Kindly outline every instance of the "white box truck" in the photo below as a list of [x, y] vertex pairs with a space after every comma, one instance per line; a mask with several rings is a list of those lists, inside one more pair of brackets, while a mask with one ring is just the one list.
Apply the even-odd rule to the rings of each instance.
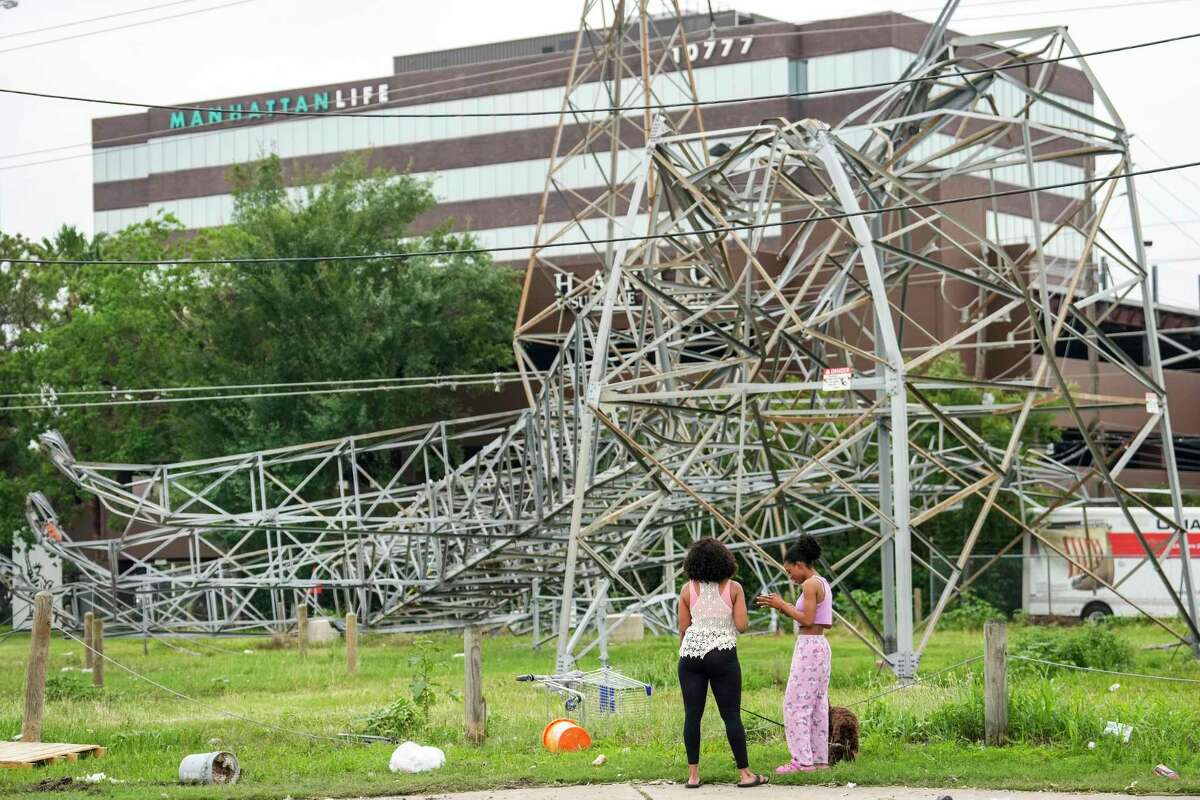
[[[1156, 617], [1171, 617], [1179, 614], [1176, 606], [1147, 557], [1131, 525], [1118, 507], [1081, 506], [1053, 511], [1041, 527], [1042, 534], [1059, 549], [1118, 590], [1130, 603], [1033, 537], [1026, 536], [1023, 578], [1023, 611], [1030, 616], [1064, 616], [1094, 619], [1109, 616], [1138, 616], [1137, 606]], [[1163, 559], [1162, 552], [1171, 538], [1171, 529], [1146, 509], [1130, 509], [1135, 521], [1156, 554], [1171, 584], [1187, 604], [1183, 589], [1182, 554], [1178, 539]], [[1200, 610], [1200, 507], [1185, 507], [1183, 513], [1189, 549], [1193, 589], [1197, 592], [1196, 605]], [[1173, 512], [1167, 507], [1157, 510], [1169, 519]]]

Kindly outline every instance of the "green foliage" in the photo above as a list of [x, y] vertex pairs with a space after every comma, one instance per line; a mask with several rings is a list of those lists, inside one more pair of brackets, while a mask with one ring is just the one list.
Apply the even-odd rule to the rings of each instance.
[[[942, 616], [938, 627], [950, 629], [981, 629], [986, 621], [993, 619], [1004, 619], [1003, 611], [969, 591], [952, 602]], [[877, 591], [852, 590], [852, 596], [876, 627], [882, 627], [882, 593]]]
[[[233, 647], [226, 641], [188, 643], [210, 654], [201, 659], [152, 639], [146, 656], [138, 638], [112, 637], [105, 653], [171, 689], [204, 701], [204, 708], [117, 669], [108, 670], [102, 699], [50, 701], [44, 739], [109, 745], [103, 771], [125, 782], [94, 789], [110, 800], [132, 800], [161, 795], [187, 800], [198, 790], [173, 783], [181, 754], [221, 749], [236, 752], [246, 768], [240, 785], [220, 789], [226, 798], [358, 797], [590, 783], [681, 779], [686, 766], [679, 734], [683, 712], [674, 670], [678, 641], [668, 634], [610, 646], [613, 663], [622, 672], [655, 685], [648, 714], [587, 725], [595, 740], [591, 752], [548, 754], [539, 743], [545, 722], [564, 711], [560, 697], [512, 679], [514, 675], [545, 671], [552, 652], [532, 650], [530, 637], [489, 636], [483, 640], [484, 692], [488, 700], [489, 737], [482, 746], [463, 742], [462, 708], [441, 689], [423, 728], [408, 687], [415, 637], [380, 633], [360, 641], [360, 672], [347, 679], [340, 647], [317, 648], [300, 660], [292, 649], [269, 649], [267, 638]], [[981, 747], [981, 666], [977, 661], [901, 691], [887, 671], [874, 668], [875, 655], [837, 626], [829, 635], [833, 656], [831, 703], [851, 706], [861, 720], [862, 752], [857, 762], [838, 765], [830, 775], [780, 777], [777, 784], [854, 783], [861, 785], [975, 786], [994, 790], [1051, 789], [1086, 793], [1118, 792], [1135, 779], [1146, 792], [1200, 793], [1200, 718], [1193, 685], [1121, 678], [1121, 691], [1108, 692], [1114, 677], [1068, 670], [1046, 677], [1033, 672], [1010, 672], [1010, 742], [1006, 748]], [[793, 653], [794, 636], [744, 636], [738, 647], [744, 682], [742, 702], [753, 768], [781, 763], [789, 758], [781, 729], [749, 715], [750, 711], [778, 721], [787, 666]], [[332, 737], [360, 729], [360, 721], [377, 713], [394, 721], [369, 728], [379, 735], [437, 745], [447, 753], [447, 765], [436, 772], [399, 778], [385, 768], [393, 745], [320, 746], [289, 731]], [[10, 733], [20, 730], [28, 636], [19, 631], [0, 648], [0, 722]], [[1120, 632], [1136, 648], [1133, 672], [1200, 679], [1200, 664], [1167, 651], [1143, 649], [1168, 639], [1159, 628], [1144, 623]], [[737, 780], [719, 715], [710, 700], [703, 724], [702, 762], [705, 781], [714, 785]], [[981, 652], [980, 632], [940, 630], [922, 656], [921, 672], [926, 676]], [[462, 685], [461, 634], [422, 635], [430, 650], [429, 680], [443, 687]], [[80, 766], [61, 764], [38, 771], [0, 770], [0, 797], [44, 797], [33, 788], [42, 777], [76, 773]], [[78, 643], [54, 637], [50, 644], [50, 674], [82, 661]], [[1101, 735], [1108, 719], [1135, 726], [1129, 745]], [[1153, 777], [1149, 767], [1163, 761], [1183, 775], [1179, 783]], [[599, 665], [595, 649], [579, 665], [587, 671]], [[598, 751], [610, 757], [604, 768], [590, 766]], [[231, 680], [223, 694], [212, 689], [224, 676]], [[858, 702], [889, 689], [891, 693], [873, 702]]]
[[[1063, 629], [1042, 627], [1027, 628], [1019, 634], [1011, 650], [1012, 655], [1096, 669], [1115, 670], [1128, 670], [1134, 662], [1134, 649], [1128, 641], [1104, 624], [1087, 623], [1081, 626]], [[1012, 668], [1036, 671], [1046, 675], [1055, 672], [1062, 668], [1027, 661], [1013, 660]]]
[[419, 639], [412, 642], [413, 652], [408, 658], [408, 664], [412, 672], [408, 685], [410, 697], [398, 697], [386, 706], [375, 710], [357, 719], [358, 729], [362, 734], [401, 739], [424, 731], [429, 727], [432, 710], [439, 704], [440, 692], [455, 702], [461, 701], [461, 693], [454, 689], [442, 690], [432, 676], [438, 671], [439, 660], [431, 639]]
[[869, 622], [878, 628], [882, 626], [883, 614], [883, 605], [882, 592], [878, 590], [870, 591], [856, 589], [851, 591], [851, 595], [861, 610], [858, 614], [861, 618], [864, 614]]
[[939, 626], [950, 629], [980, 629], [989, 620], [1006, 618], [1004, 613], [989, 602], [971, 593], [967, 592], [961, 597], [943, 613]]
[[[181, 224], [167, 215], [90, 239], [69, 227], [41, 243], [0, 233], [0, 260], [33, 257], [47, 260], [132, 259], [159, 262], [158, 267], [110, 263], [96, 265], [12, 264], [0, 267], [0, 380], [9, 392], [100, 390], [100, 396], [50, 398], [42, 409], [0, 411], [0, 550], [24, 529], [23, 499], [30, 490], [43, 490], [67, 520], [81, 499], [28, 444], [49, 427], [61, 431], [78, 457], [137, 464], [200, 458], [414, 424], [458, 414], [477, 390], [430, 390], [320, 394], [228, 402], [71, 408], [70, 402], [124, 399], [127, 390], [157, 387], [398, 378], [507, 370], [512, 364], [511, 335], [520, 285], [513, 270], [496, 268], [485, 254], [469, 253], [471, 239], [451, 234], [448, 222], [424, 234], [413, 234], [413, 224], [437, 214], [427, 181], [368, 169], [361, 159], [350, 159], [322, 175], [301, 176], [303, 198], [292, 199], [278, 158], [233, 169], [235, 212], [230, 225], [186, 236]], [[218, 259], [232, 255], [281, 260], [258, 263], [193, 264], [188, 259]], [[438, 257], [380, 258], [376, 254], [444, 250]], [[351, 261], [318, 260], [329, 255], [356, 257]], [[43, 405], [36, 399], [9, 405]]]
[[[989, 394], [998, 411], [1007, 406], [1016, 406], [1025, 400], [1025, 394], [1017, 392], [1003, 392], [996, 390], [982, 390], [965, 386], [960, 388], [938, 390], [925, 393], [927, 398], [943, 406], [984, 404]], [[1016, 413], [997, 413], [980, 417], [964, 419], [963, 423], [993, 447], [1001, 449], [1007, 447], [1013, 431]], [[1043, 445], [1056, 442], [1061, 438], [1061, 430], [1054, 425], [1052, 413], [1032, 413], [1022, 429], [1021, 442], [1026, 445]], [[924, 375], [929, 378], [940, 378], [954, 380], [965, 380], [971, 378], [960, 355], [950, 351], [933, 360]], [[913, 439], [920, 439], [915, 433]]]
[[419, 731], [425, 723], [422, 713], [412, 701], [403, 697], [398, 697], [388, 705], [357, 718], [359, 733], [372, 736], [380, 736], [395, 739], [404, 739]]
[[431, 680], [430, 675], [434, 662], [429, 640], [419, 640], [414, 643], [417, 652], [409, 657], [409, 665], [413, 670], [409, 685], [413, 706], [419, 711], [423, 724], [428, 724], [430, 714], [430, 710], [437, 700], [437, 692]]
[[103, 693], [101, 687], [94, 686], [89, 680], [76, 673], [59, 673], [47, 675], [45, 685], [45, 697], [52, 701], [75, 701], [92, 700], [100, 697]]

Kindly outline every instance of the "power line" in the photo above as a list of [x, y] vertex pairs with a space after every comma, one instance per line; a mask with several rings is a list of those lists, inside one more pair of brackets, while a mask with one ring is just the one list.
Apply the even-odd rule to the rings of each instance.
[[522, 380], [521, 376], [513, 373], [499, 373], [482, 379], [460, 380], [447, 380], [437, 377], [424, 383], [395, 384], [368, 386], [352, 386], [340, 388], [210, 395], [140, 398], [100, 401], [86, 401], [60, 404], [55, 402], [36, 404], [0, 406], [0, 412], [41, 410], [50, 411], [70, 409], [127, 406], [170, 405], [182, 403], [224, 400], [242, 400], [287, 397], [397, 391], [416, 389], [448, 388], [452, 389], [492, 385], [498, 388], [501, 383], [510, 383]]
[[[94, 22], [155, 11], [160, 9], [193, 3], [199, 0], [174, 0], [170, 2], [119, 12], [32, 29], [4, 34], [0, 34], [0, 40], [24, 36], [86, 24]], [[1003, 0], [1007, 2], [1023, 2], [1026, 0]]]
[[1010, 655], [1009, 658], [1032, 663], [1036, 663], [1059, 668], [1127, 677], [1193, 684], [1200, 684], [1200, 679], [1196, 679], [1173, 676], [1158, 675], [1143, 673], [1135, 673], [1094, 668], [1059, 662], [1033, 657], [1029, 657], [1017, 655]]
[[[394, 87], [389, 84], [389, 101], [384, 106], [392, 106], [443, 95], [464, 88], [462, 75], [423, 82]], [[106, 152], [119, 151], [144, 146], [146, 138], [179, 130], [167, 128], [103, 138], [74, 144], [8, 154], [0, 156], [0, 160], [36, 155], [81, 147], [94, 147], [98, 145], [137, 139], [135, 144], [102, 149]], [[472, 89], [540, 77], [561, 72], [560, 68], [549, 68], [483, 81], [474, 81], [469, 85]], [[59, 159], [51, 159], [4, 167], [0, 169], [11, 169], [91, 156], [92, 151]], [[521, 64], [489, 71], [489, 75], [528, 69], [532, 66], [544, 67], [543, 61], [536, 64]], [[194, 133], [172, 136], [172, 142], [188, 141], [210, 135], [213, 131], [207, 130]], [[396, 94], [406, 93], [444, 84], [458, 84], [442, 89], [392, 98]]]
[[98, 30], [69, 35], [53, 39], [0, 49], [0, 54], [14, 52], [62, 42], [75, 40], [105, 33], [118, 31], [169, 20], [176, 19], [247, 4], [256, 0], [233, 0], [224, 4], [179, 13], [148, 20], [144, 20]]
[[[573, 114], [611, 114], [717, 106], [783, 99], [846, 94], [939, 80], [946, 76], [937, 75], [907, 78], [835, 88], [778, 93], [720, 100], [648, 104], [640, 106], [610, 106], [568, 109]], [[528, 117], [561, 116], [564, 110], [550, 110], [515, 112], [417, 112], [407, 113], [335, 112], [300, 112], [289, 110], [274, 110], [268, 116], [319, 118], [342, 117], [354, 119], [388, 118], [409, 119], [438, 119]], [[1085, 52], [966, 70], [956, 70], [951, 77], [960, 78], [1015, 69], [1021, 69], [1146, 48], [1200, 38], [1200, 32]], [[1, 88], [0, 93], [48, 99], [150, 109], [202, 113], [224, 109], [187, 105], [167, 105]]]
[[273, 731], [314, 740], [340, 742], [344, 740], [333, 737], [296, 730], [257, 720], [244, 715], [215, 706], [207, 700], [200, 700], [158, 682], [116, 660], [109, 655], [91, 647], [84, 641], [73, 635], [63, 625], [59, 629], [64, 636], [71, 639], [91, 652], [93, 657], [102, 658], [118, 668], [168, 694], [202, 707], [208, 712], [212, 712]]
[[[110, 149], [121, 150], [143, 146], [147, 137], [171, 133], [179, 129], [166, 128], [23, 152], [0, 156], [2, 160], [83, 147], [94, 148], [98, 145], [130, 140], [139, 140], [134, 144]], [[923, 21], [825, 28], [809, 31], [790, 31], [752, 34], [759, 39], [791, 37], [930, 25]], [[454, 76], [424, 83], [393, 87], [389, 85], [389, 93], [405, 92], [448, 83], [456, 83], [460, 85], [437, 91], [391, 99], [384, 106], [395, 106], [452, 92], [461, 88], [462, 76]], [[556, 68], [549, 68], [471, 84], [473, 88], [535, 77], [562, 71]], [[548, 64], [569, 62], [571, 54], [541, 60], [535, 64], [523, 64], [489, 70], [489, 75], [526, 69], [532, 66], [544, 67]], [[0, 167], [1, 171], [91, 157], [92, 151], [68, 156]], [[963, 21], [970, 21], [1031, 14], [1052, 13], [1047, 11], [1037, 11], [982, 17], [972, 17]], [[174, 136], [174, 141], [186, 141], [207, 136], [212, 130]], [[1125, 7], [1120, 5], [1060, 10], [1064, 12]], [[1183, 2], [1188, 0], [1148, 0], [1147, 4]], [[359, 118], [367, 115], [356, 113], [340, 114], [349, 118]], [[327, 112], [307, 114], [307, 116], [332, 116]], [[1023, 2], [1027, 0], [1000, 0], [1000, 3]], [[919, 9], [908, 13], [919, 13], [935, 9]], [[736, 102], [746, 102], [754, 98], [747, 98]], [[814, 24], [818, 20], [799, 24]]]
[[[466, 380], [480, 378], [492, 379], [496, 376], [506, 374], [502, 372], [490, 373], [463, 373], [433, 376], [421, 376], [394, 378], [374, 378], [314, 381], [237, 384], [220, 384], [206, 385], [123, 389], [114, 387], [94, 390], [73, 390], [55, 391], [55, 396], [85, 396], [127, 394], [156, 394], [186, 391], [229, 391], [255, 389], [293, 388], [315, 386], [348, 385], [360, 385], [374, 383], [395, 383], [400, 384], [427, 381], [435, 378], [447, 381]], [[43, 395], [39, 392], [0, 394], [1, 399], [39, 398]]]
[[900, 204], [883, 208], [811, 216], [800, 219], [766, 223], [751, 223], [663, 233], [555, 242], [489, 247], [467, 247], [456, 249], [383, 253], [364, 255], [241, 257], [229, 258], [141, 260], [131, 259], [67, 259], [5, 258], [0, 260], [12, 263], [78, 265], [114, 265], [159, 267], [169, 264], [201, 265], [333, 262], [353, 262], [496, 253], [654, 240], [673, 239], [683, 236], [743, 231], [835, 220], [878, 214], [908, 211], [1087, 185], [1125, 178], [1153, 175], [1200, 166], [1200, 160], [1175, 165], [1137, 170], [1053, 184], [983, 193], [908, 204]]

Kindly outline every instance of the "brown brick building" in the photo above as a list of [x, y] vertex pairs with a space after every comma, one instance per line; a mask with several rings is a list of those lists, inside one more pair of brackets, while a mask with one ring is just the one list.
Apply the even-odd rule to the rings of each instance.
[[[449, 217], [485, 246], [515, 247], [532, 242], [557, 116], [487, 116], [499, 112], [554, 112], [561, 104], [576, 33], [569, 33], [396, 57], [390, 74], [339, 84], [254, 91], [235, 97], [183, 102], [205, 111], [152, 110], [93, 121], [95, 230], [110, 231], [163, 212], [173, 214], [192, 230], [226, 223], [233, 209], [226, 174], [230, 166], [274, 152], [290, 173], [326, 169], [350, 152], [368, 152], [371, 164], [430, 177], [440, 204], [417, 223], [426, 229]], [[897, 79], [928, 32], [927, 23], [890, 13], [796, 25], [729, 10], [718, 14], [713, 37], [708, 14], [685, 18], [694, 36], [692, 59], [699, 98], [731, 102], [704, 109], [704, 128], [714, 130], [755, 123], [770, 117], [815, 118], [834, 123], [872, 97], [872, 92], [738, 102], [739, 98], [818, 91]], [[1026, 242], [1032, 229], [1027, 199], [1019, 196], [956, 206], [955, 217], [1006, 245]], [[958, 310], [975, 291], [968, 284], [918, 287], [905, 301], [915, 320], [943, 338], [966, 324]], [[1200, 489], [1200, 408], [1181, 402], [1172, 406], [1184, 485]], [[1050, 84], [1055, 104], [1090, 114], [1094, 98], [1084, 73], [1060, 63]], [[1105, 327], [1131, 358], [1142, 359], [1141, 306], [1131, 304], [1110, 315]], [[1102, 377], [1092, 386], [1086, 361], [1068, 347], [1059, 353], [1066, 370], [1100, 394], [1138, 395], [1141, 390], [1126, 378]], [[1041, 185], [1084, 179], [1090, 163], [1083, 157], [1042, 162], [1034, 179]], [[1200, 364], [1186, 359], [1172, 364], [1166, 380], [1173, 397], [1200, 396]], [[1166, 480], [1150, 446], [1125, 476], [1152, 486]], [[580, 166], [559, 176], [564, 185], [586, 197], [603, 179], [599, 173]], [[437, 119], [323, 116], [324, 112], [367, 113], [389, 110], [480, 115]], [[1102, 425], [1118, 438], [1138, 428], [1135, 411], [1106, 414]], [[1049, 222], [1074, 195], [1069, 190], [1039, 193], [1041, 214]], [[1160, 329], [1198, 327], [1194, 312], [1163, 307]], [[967, 353], [968, 370], [983, 377], [1003, 373], [1003, 358], [987, 359], [980, 363]], [[963, 194], [988, 192], [988, 181], [965, 176], [954, 187]], [[560, 200], [549, 203], [547, 221], [570, 219], [573, 210]], [[553, 302], [553, 286], [539, 288], [533, 304]], [[1002, 175], [998, 189], [1021, 185], [1022, 176]], [[526, 251], [517, 250], [504, 258], [520, 264]], [[284, 116], [282, 111], [310, 112], [303, 118]], [[1063, 448], [1070, 448], [1074, 435], [1068, 430]], [[1001, 325], [987, 335], [1004, 337]], [[1040, 114], [1059, 114], [1048, 104]], [[1047, 255], [1070, 258], [1069, 251]]]

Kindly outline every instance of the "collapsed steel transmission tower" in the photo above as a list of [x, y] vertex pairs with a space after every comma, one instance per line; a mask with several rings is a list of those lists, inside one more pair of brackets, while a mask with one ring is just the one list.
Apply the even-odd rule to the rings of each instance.
[[[170, 465], [83, 464], [54, 433], [41, 439], [59, 469], [129, 524], [119, 540], [71, 543], [41, 498], [31, 500], [30, 522], [49, 547], [74, 562], [97, 606], [129, 629], [232, 630], [287, 624], [296, 602], [322, 603], [310, 592], [319, 587], [378, 627], [436, 628], [478, 621], [524, 630], [538, 623], [541, 596], [557, 596], [557, 663], [561, 670], [604, 641], [609, 608], [642, 615], [654, 630], [672, 630], [679, 547], [705, 534], [729, 541], [762, 589], [779, 587], [781, 549], [801, 531], [849, 543], [844, 555], [825, 566], [836, 588], [878, 556], [883, 576], [884, 628], [851, 619], [839, 592], [839, 619], [903, 677], [916, 675], [920, 657], [948, 605], [980, 577], [964, 573], [986, 524], [1001, 521], [1016, 533], [1002, 553], [1031, 538], [1124, 598], [1087, 560], [1061, 550], [1042, 528], [1052, 510], [1089, 502], [1099, 487], [1122, 509], [1187, 628], [1158, 624], [1193, 647], [1200, 640], [1186, 544], [1182, 592], [1172, 585], [1161, 561], [1185, 532], [1168, 405], [1125, 126], [1082, 58], [1075, 61], [1100, 104], [1097, 112], [1054, 95], [1052, 57], [1080, 53], [1062, 27], [967, 38], [947, 33], [945, 14], [900, 82], [872, 98], [839, 124], [778, 119], [720, 132], [678, 130], [666, 115], [656, 114], [629, 168], [576, 219], [582, 225], [594, 212], [615, 235], [602, 244], [605, 269], [567, 292], [547, 314], [520, 317], [516, 347], [532, 401], [526, 409], [274, 450]], [[1162, 443], [1174, 514], [1161, 515], [1120, 479], [1138, 450], [1156, 432]], [[1104, 332], [1103, 321], [1135, 300], [1144, 315], [1147, 364], [1134, 361]], [[1050, 416], [1076, 429], [1090, 458], [1082, 467], [1056, 460], [1029, 433]], [[945, 582], [921, 631], [914, 623], [911, 603], [914, 564]], [[1115, 447], [1095, 429], [1096, 417], [1119, 412], [1144, 415], [1138, 434]], [[969, 526], [949, 549], [933, 533], [943, 514], [962, 507], [976, 509]], [[1165, 547], [1153, 546], [1130, 511], [1148, 508], [1173, 534]], [[543, 270], [567, 269], [534, 246], [525, 293]], [[958, 327], [937, 321], [946, 303], [962, 314]], [[185, 548], [187, 561], [160, 558], [170, 548]], [[1087, 385], [1102, 366], [1108, 391]], [[1087, 180], [1054, 180], [1070, 166]], [[531, 343], [553, 354], [543, 370]], [[1066, 349], [1085, 351], [1089, 361], [1062, 358]], [[143, 476], [134, 486], [116, 479], [121, 472]]]

